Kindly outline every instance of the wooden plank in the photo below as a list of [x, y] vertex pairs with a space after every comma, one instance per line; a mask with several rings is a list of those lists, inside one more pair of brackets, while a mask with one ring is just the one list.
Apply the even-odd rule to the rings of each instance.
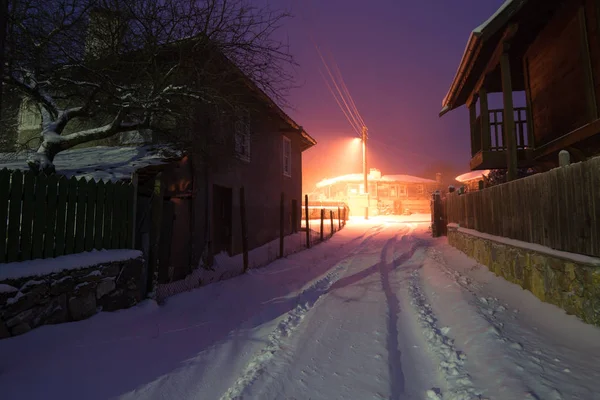
[[471, 145], [471, 155], [474, 156], [480, 149], [475, 147], [476, 139], [476, 132], [478, 131], [476, 125], [477, 118], [476, 111], [476, 105], [474, 102], [469, 108], [470, 123]]
[[480, 123], [482, 151], [489, 151], [491, 147], [491, 138], [490, 121], [489, 114], [488, 97], [487, 92], [485, 88], [481, 88], [479, 91], [480, 111]]
[[115, 186], [114, 182], [106, 182], [105, 189], [105, 194], [103, 226], [103, 249], [112, 249], [111, 243], [112, 233], [112, 224], [114, 204], [114, 194]]
[[33, 229], [32, 242], [32, 259], [39, 259], [44, 257], [44, 236], [46, 228], [46, 214], [47, 200], [46, 196], [47, 190], [47, 177], [43, 174], [39, 174], [36, 179], [35, 190], [35, 205]]
[[98, 250], [102, 250], [103, 240], [104, 217], [105, 199], [105, 182], [101, 180], [97, 183], [96, 190], [95, 215], [94, 218], [95, 223], [94, 225], [95, 229], [94, 236], [94, 248]]
[[47, 178], [47, 196], [46, 219], [46, 223], [44, 237], [44, 258], [53, 258], [55, 255], [55, 243], [56, 231], [57, 213], [58, 191], [58, 177], [54, 174]]
[[598, 112], [593, 73], [593, 67], [591, 59], [589, 42], [587, 29], [585, 5], [582, 4], [579, 8], [578, 13], [578, 22], [580, 30], [580, 36], [581, 56], [583, 67], [585, 83], [585, 93], [588, 116], [588, 120], [591, 121], [598, 119]]
[[246, 207], [245, 188], [241, 187], [239, 193], [240, 199], [240, 208], [241, 228], [242, 238], [243, 260], [243, 273], [247, 272], [249, 265], [248, 252], [249, 254], [248, 244], [247, 221]]
[[8, 220], [7, 241], [7, 245], [6, 256], [7, 262], [13, 262], [18, 261], [19, 253], [20, 222], [21, 218], [22, 193], [23, 185], [23, 175], [21, 171], [14, 171], [11, 177], [10, 200]]
[[0, 263], [6, 262], [6, 245], [8, 221], [8, 209], [10, 193], [10, 172], [5, 168], [0, 171]]
[[523, 62], [524, 64], [525, 94], [526, 98], [527, 118], [527, 130], [528, 146], [531, 148], [535, 148], [534, 124], [533, 121], [533, 102], [531, 92], [530, 80], [529, 61], [528, 57], [525, 57]]
[[90, 251], [94, 249], [95, 218], [95, 214], [96, 198], [97, 195], [96, 190], [97, 184], [92, 178], [87, 182], [86, 193], [86, 206], [85, 231], [84, 245], [85, 251]]
[[161, 173], [158, 173], [155, 177], [151, 202], [151, 219], [150, 242], [150, 247], [148, 265], [148, 270], [147, 293], [155, 294], [150, 296], [156, 298], [156, 291], [158, 284], [158, 275], [160, 267], [160, 250], [161, 228], [163, 217], [164, 196], [165, 188]]
[[64, 255], [65, 247], [65, 237], [66, 217], [67, 211], [68, 189], [68, 182], [65, 176], [61, 176], [58, 181], [58, 196], [56, 208], [57, 209], [55, 239], [55, 255], [56, 257]]
[[310, 229], [309, 218], [310, 218], [309, 214], [309, 210], [308, 195], [305, 195], [305, 211], [306, 231], [306, 245], [309, 249], [311, 245], [310, 240]]
[[76, 213], [75, 234], [75, 238], [74, 253], [82, 253], [85, 249], [85, 224], [86, 214], [87, 192], [87, 183], [85, 178], [81, 178], [78, 182], [77, 187], [77, 202]]
[[23, 197], [21, 227], [21, 253], [20, 260], [30, 260], [32, 256], [32, 231], [34, 218], [35, 202], [35, 173], [29, 171], [24, 174]]
[[280, 198], [280, 213], [279, 217], [280, 221], [279, 234], [280, 238], [279, 245], [279, 257], [282, 258], [284, 257], [284, 248], [285, 226], [285, 195], [282, 191]]
[[332, 237], [333, 236], [335, 232], [334, 229], [334, 225], [333, 210], [330, 209], [330, 229], [331, 229], [330, 233], [330, 237]]
[[506, 148], [508, 173], [507, 180], [510, 181], [517, 179], [517, 150], [515, 132], [515, 128], [513, 96], [513, 92], [510, 61], [508, 51], [505, 49], [500, 58], [502, 81], [504, 110], [503, 117], [503, 129], [504, 133], [503, 142]]
[[320, 211], [320, 241], [323, 241], [324, 239], [324, 226], [325, 210], [323, 207]]
[[[137, 208], [138, 186], [138, 175], [139, 174], [135, 173], [132, 175], [132, 179], [130, 187], [131, 205], [131, 216], [129, 238], [128, 246], [127, 247], [132, 249], [136, 248], [137, 224]], [[192, 217], [191, 219], [191, 224], [190, 232], [192, 232], [194, 222]], [[191, 235], [191, 241], [194, 235]]]
[[122, 182], [117, 182], [114, 187], [113, 202], [112, 234], [110, 242], [111, 244], [111, 248], [116, 249], [120, 248], [121, 244], [120, 241], [122, 233], [122, 223], [124, 216], [124, 211], [122, 205]]
[[75, 237], [76, 233], [75, 231], [76, 219], [77, 197], [78, 183], [76, 177], [71, 177], [68, 182], [68, 194], [66, 214], [65, 233], [65, 245], [64, 254], [66, 255], [75, 253]]

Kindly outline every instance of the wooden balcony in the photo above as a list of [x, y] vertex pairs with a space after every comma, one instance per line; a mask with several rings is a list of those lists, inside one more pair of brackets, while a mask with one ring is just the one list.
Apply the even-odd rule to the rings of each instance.
[[[489, 109], [486, 115], [480, 115], [472, 121], [471, 132], [471, 149], [472, 157], [470, 161], [470, 170], [500, 169], [507, 168], [507, 149], [505, 143], [503, 131], [504, 110], [500, 109]], [[532, 165], [533, 156], [531, 139], [531, 135], [528, 130], [527, 121], [527, 109], [524, 107], [514, 107], [515, 137], [517, 149], [517, 164], [519, 168], [525, 168]]]

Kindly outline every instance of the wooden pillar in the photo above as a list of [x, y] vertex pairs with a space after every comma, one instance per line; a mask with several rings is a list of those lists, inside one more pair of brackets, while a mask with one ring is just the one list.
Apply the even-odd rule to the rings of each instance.
[[514, 109], [512, 93], [513, 95], [509, 54], [508, 53], [509, 46], [505, 43], [503, 52], [500, 59], [502, 82], [504, 110], [503, 119], [504, 144], [506, 149], [507, 159], [507, 170], [508, 168], [507, 180], [511, 181], [517, 178], [517, 150], [515, 132]]
[[594, 81], [593, 72], [593, 68], [591, 60], [587, 27], [586, 18], [585, 5], [580, 5], [578, 12], [578, 19], [580, 30], [580, 36], [581, 58], [583, 65], [585, 84], [585, 92], [588, 115], [588, 119], [590, 122], [598, 119], [598, 112]]
[[481, 136], [481, 140], [482, 150], [489, 151], [491, 147], [491, 132], [490, 127], [489, 112], [487, 91], [483, 86], [479, 91], [480, 112]]
[[476, 101], [473, 102], [469, 107], [470, 122], [471, 144], [471, 155], [473, 156], [480, 150], [480, 146], [476, 146], [477, 140], [476, 136], [477, 132], [476, 121], [477, 116], [476, 113]]
[[533, 120], [533, 104], [531, 96], [530, 76], [529, 71], [529, 61], [526, 57], [523, 62], [524, 71], [525, 87], [526, 105], [527, 109], [526, 113], [527, 119], [527, 133], [528, 141], [527, 141], [529, 148], [535, 149], [534, 125]]

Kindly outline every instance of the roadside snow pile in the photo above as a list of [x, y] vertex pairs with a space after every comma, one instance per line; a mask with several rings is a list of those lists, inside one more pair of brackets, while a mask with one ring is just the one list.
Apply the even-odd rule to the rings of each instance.
[[[243, 253], [231, 257], [227, 253], [223, 252], [215, 256], [214, 264], [210, 269], [201, 264], [190, 274], [185, 279], [165, 284], [160, 284], [158, 288], [157, 298], [159, 302], [167, 298], [176, 294], [186, 292], [207, 284], [231, 278], [243, 273]], [[279, 238], [248, 252], [249, 270], [259, 268], [276, 260], [279, 254]], [[286, 236], [284, 240], [284, 252], [285, 256], [295, 253], [305, 248], [305, 233], [302, 232]]]

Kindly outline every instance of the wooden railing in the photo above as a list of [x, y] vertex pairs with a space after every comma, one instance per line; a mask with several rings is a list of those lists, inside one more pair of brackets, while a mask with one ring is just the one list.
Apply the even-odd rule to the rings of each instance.
[[[475, 122], [476, 131], [473, 139], [472, 148], [473, 155], [479, 151], [505, 151], [506, 147], [503, 134], [504, 109], [489, 109], [489, 130], [482, 129], [482, 119], [479, 115]], [[527, 109], [524, 107], [518, 107], [514, 109], [515, 131], [517, 149], [522, 150], [530, 148], [527, 121]], [[489, 131], [489, 141], [484, 140], [483, 135]], [[486, 145], [486, 142], [490, 144], [488, 149]]]

